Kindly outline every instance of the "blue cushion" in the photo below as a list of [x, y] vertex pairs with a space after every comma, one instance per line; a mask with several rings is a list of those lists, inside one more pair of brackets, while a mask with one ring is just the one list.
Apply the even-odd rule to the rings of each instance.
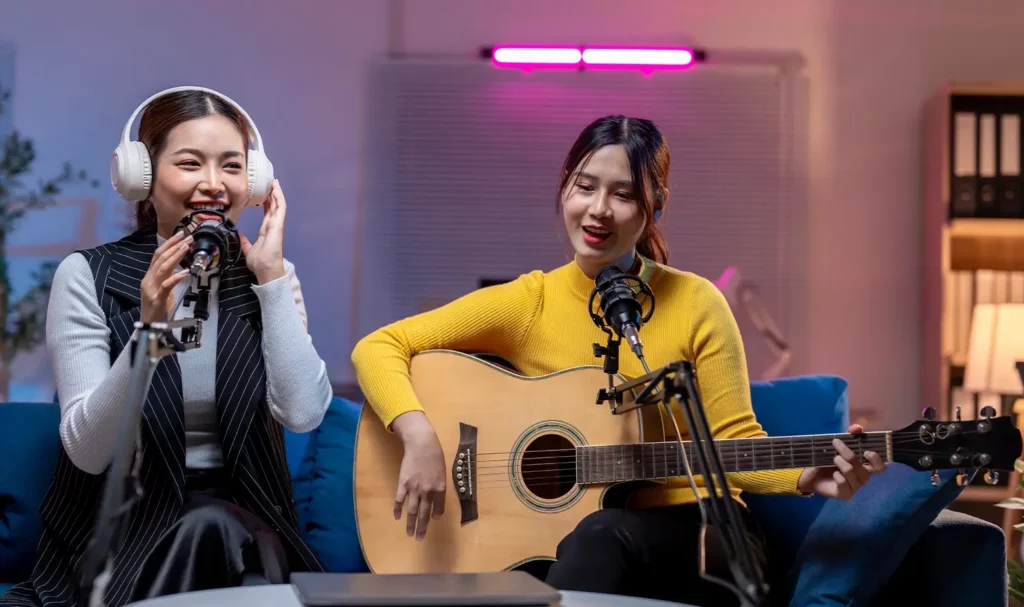
[[[847, 432], [849, 424], [847, 390], [848, 382], [840, 377], [829, 375], [807, 375], [768, 381], [751, 381], [751, 391], [753, 410], [758, 421], [769, 436], [783, 436]], [[744, 493], [742, 497], [762, 527], [775, 562], [787, 564], [782, 569], [788, 568], [800, 546], [807, 531], [828, 500], [820, 496], [769, 496]]]
[[917, 471], [903, 464], [894, 463], [883, 473], [875, 476], [848, 501], [828, 500], [810, 529], [797, 557], [791, 604], [811, 606], [868, 606], [875, 595], [891, 578], [912, 546], [946, 506], [958, 497], [963, 489], [955, 482], [956, 470], [941, 471], [939, 487], [932, 486], [929, 473]]
[[306, 455], [306, 451], [310, 446], [312, 432], [302, 433], [297, 433], [285, 428], [284, 431], [284, 440], [287, 464], [290, 476], [295, 477], [299, 472], [300, 466], [303, 459]]
[[0, 403], [0, 572], [4, 582], [19, 582], [28, 578], [36, 561], [41, 525], [38, 508], [50, 483], [59, 450], [59, 406], [51, 403]]
[[320, 426], [313, 432], [293, 482], [301, 532], [307, 544], [319, 557], [329, 572], [363, 572], [368, 571], [361, 549], [355, 524], [353, 478], [355, 434], [362, 405], [335, 396]]

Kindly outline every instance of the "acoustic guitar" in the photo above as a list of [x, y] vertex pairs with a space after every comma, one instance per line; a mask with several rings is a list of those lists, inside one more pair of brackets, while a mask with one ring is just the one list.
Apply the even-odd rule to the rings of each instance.
[[[664, 440], [662, 412], [653, 406], [612, 416], [607, 405], [595, 405], [597, 392], [608, 385], [608, 377], [599, 366], [578, 367], [538, 377], [526, 377], [475, 356], [446, 350], [432, 350], [412, 357], [411, 383], [439, 438], [450, 474], [443, 517], [431, 521], [422, 542], [407, 536], [405, 518], [395, 521], [393, 508], [403, 447], [398, 437], [386, 430], [367, 402], [357, 429], [354, 471], [355, 510], [359, 537], [368, 566], [376, 573], [439, 573], [490, 572], [512, 569], [538, 559], [553, 560], [557, 544], [587, 515], [603, 507], [622, 505], [637, 485], [686, 476], [679, 440]], [[874, 450], [888, 462], [901, 462], [924, 472], [952, 468], [1010, 470], [1022, 451], [1022, 436], [1008, 417], [991, 417], [977, 420], [948, 422], [921, 420], [895, 431], [715, 440], [726, 473], [831, 466], [835, 455], [832, 439], [841, 438], [858, 454]], [[692, 469], [699, 470], [691, 444], [683, 441]]]

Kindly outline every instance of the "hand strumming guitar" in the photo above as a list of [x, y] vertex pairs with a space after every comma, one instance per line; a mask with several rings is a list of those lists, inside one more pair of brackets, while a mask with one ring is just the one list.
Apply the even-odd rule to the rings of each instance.
[[404, 503], [408, 500], [407, 533], [410, 537], [415, 534], [417, 540], [423, 540], [431, 516], [437, 520], [444, 512], [446, 482], [443, 450], [435, 431], [423, 411], [411, 411], [398, 416], [392, 423], [392, 430], [403, 440], [404, 452], [399, 474], [398, 487], [394, 504], [394, 514], [396, 521], [401, 518]]
[[[835, 439], [833, 445], [838, 453], [834, 459], [836, 466], [830, 467], [805, 469], [798, 480], [798, 489], [805, 494], [817, 493], [826, 497], [844, 500], [851, 498], [853, 494], [869, 481], [871, 475], [882, 472], [887, 468], [878, 453], [867, 451], [863, 452], [868, 464], [862, 463], [855, 453], [842, 441]], [[859, 424], [852, 424], [848, 431], [852, 434], [859, 434], [865, 431]]]

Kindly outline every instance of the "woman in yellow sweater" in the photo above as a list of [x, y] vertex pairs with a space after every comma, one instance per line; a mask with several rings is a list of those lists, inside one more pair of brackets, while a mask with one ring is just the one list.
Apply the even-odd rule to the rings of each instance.
[[[424, 538], [430, 518], [442, 516], [447, 473], [441, 446], [411, 387], [409, 361], [417, 353], [434, 348], [493, 353], [507, 360], [525, 375], [542, 375], [570, 367], [596, 364], [591, 345], [604, 337], [585, 310], [598, 271], [609, 264], [637, 273], [656, 295], [658, 311], [644, 327], [645, 356], [652, 369], [680, 359], [692, 361], [699, 375], [701, 396], [715, 438], [740, 438], [766, 436], [753, 413], [744, 351], [738, 328], [726, 300], [709, 280], [667, 266], [667, 251], [656, 224], [668, 200], [669, 149], [664, 137], [651, 121], [611, 115], [593, 122], [578, 136], [563, 165], [557, 204], [576, 255], [572, 262], [549, 272], [534, 271], [508, 283], [475, 291], [441, 308], [390, 324], [359, 341], [351, 356], [361, 388], [383, 423], [402, 439], [404, 450], [394, 508], [396, 521], [406, 509], [408, 535]], [[737, 601], [730, 591], [700, 578], [697, 557], [701, 516], [688, 480], [677, 480], [635, 495], [629, 509], [603, 509], [587, 517], [560, 544], [546, 580], [559, 589], [637, 595], [691, 603], [723, 605]], [[741, 491], [768, 494], [818, 494], [846, 500], [875, 473], [885, 469], [880, 456], [870, 452], [864, 465], [841, 441], [836, 441], [836, 467], [733, 474], [728, 477], [735, 497]], [[709, 528], [705, 546], [706, 572], [731, 581], [730, 569], [713, 529]], [[645, 373], [638, 361], [625, 350], [620, 360], [620, 373], [633, 378]], [[765, 564], [762, 537], [743, 507], [749, 541]], [[685, 419], [677, 412], [680, 427], [685, 432]]]

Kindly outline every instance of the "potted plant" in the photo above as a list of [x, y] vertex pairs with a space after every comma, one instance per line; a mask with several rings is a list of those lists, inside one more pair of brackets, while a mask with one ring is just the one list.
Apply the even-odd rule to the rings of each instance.
[[[25, 213], [51, 205], [66, 186], [78, 183], [87, 183], [93, 187], [98, 187], [98, 181], [89, 179], [85, 171], [76, 171], [66, 162], [60, 174], [52, 178], [40, 181], [32, 188], [22, 182], [31, 172], [36, 156], [33, 140], [21, 137], [15, 129], [3, 139], [0, 149], [0, 401], [8, 401], [11, 365], [17, 354], [32, 350], [43, 341], [45, 319], [49, 293], [56, 262], [43, 263], [33, 274], [31, 286], [20, 297], [12, 301], [11, 285], [5, 250], [7, 239]], [[0, 90], [0, 116], [6, 109], [11, 96], [8, 91]]]
[[[1015, 555], [1008, 555], [1007, 561], [1008, 577], [1008, 588], [1010, 596], [1019, 601], [1024, 601], [1024, 567], [1021, 563], [1024, 559], [1024, 546], [1022, 546], [1021, 554]], [[1024, 497], [1014, 496], [996, 503], [996, 506], [1007, 509], [1024, 510]], [[1015, 472], [1024, 475], [1024, 460], [1017, 459], [1014, 464]], [[1015, 530], [1024, 532], [1024, 523], [1014, 525]], [[1017, 489], [1024, 489], [1024, 477], [1017, 484]]]

